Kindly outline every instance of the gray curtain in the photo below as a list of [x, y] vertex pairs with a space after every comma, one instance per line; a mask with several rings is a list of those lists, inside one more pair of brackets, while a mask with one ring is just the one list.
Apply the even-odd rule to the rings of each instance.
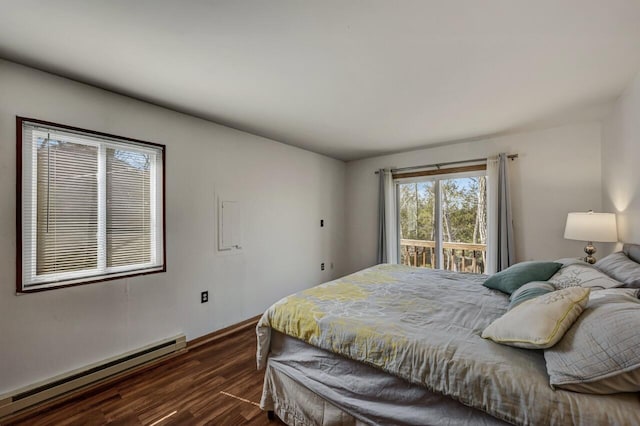
[[498, 177], [498, 207], [497, 211], [498, 219], [497, 252], [497, 266], [496, 271], [500, 271], [507, 268], [515, 263], [515, 251], [511, 204], [511, 198], [509, 188], [509, 184], [507, 163], [508, 159], [505, 153], [499, 154]]
[[385, 169], [381, 169], [378, 171], [379, 183], [378, 217], [378, 239], [377, 262], [378, 264], [387, 263], [386, 231], [385, 202]]

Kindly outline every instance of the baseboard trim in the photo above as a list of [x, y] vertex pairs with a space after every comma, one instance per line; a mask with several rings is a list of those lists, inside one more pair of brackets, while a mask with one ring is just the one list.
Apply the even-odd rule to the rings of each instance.
[[185, 348], [181, 350], [156, 359], [148, 363], [111, 376], [81, 388], [69, 392], [34, 405], [24, 409], [0, 418], [0, 425], [11, 423], [23, 420], [37, 413], [55, 408], [73, 399], [83, 397], [91, 393], [100, 391], [105, 388], [127, 378], [143, 372], [161, 365], [176, 357], [184, 354], [189, 350]]
[[262, 315], [258, 315], [241, 322], [205, 335], [187, 342], [187, 349], [191, 350], [204, 345], [214, 342], [245, 330], [252, 327], [255, 327]]
[[179, 351], [157, 359], [147, 364], [142, 365], [106, 378], [85, 387], [67, 393], [0, 418], [0, 425], [21, 421], [42, 411], [53, 409], [76, 398], [83, 397], [91, 393], [95, 393], [101, 391], [105, 388], [113, 385], [120, 381], [159, 366], [194, 349], [220, 340], [255, 326], [262, 315], [258, 315], [244, 321], [191, 340], [187, 342], [187, 347]]

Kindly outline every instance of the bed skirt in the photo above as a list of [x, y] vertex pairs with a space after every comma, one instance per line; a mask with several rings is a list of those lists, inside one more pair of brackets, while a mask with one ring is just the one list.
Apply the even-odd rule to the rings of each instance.
[[375, 368], [314, 347], [296, 339], [274, 331], [272, 338], [270, 355], [266, 366], [261, 408], [266, 411], [273, 411], [289, 426], [310, 425], [430, 425], [491, 426], [506, 425], [503, 421], [442, 395], [431, 392], [421, 385], [412, 384]]
[[266, 411], [272, 411], [284, 422], [290, 426], [328, 425], [343, 426], [360, 426], [365, 424], [336, 407], [275, 368], [268, 365], [265, 371], [264, 387], [260, 407]]

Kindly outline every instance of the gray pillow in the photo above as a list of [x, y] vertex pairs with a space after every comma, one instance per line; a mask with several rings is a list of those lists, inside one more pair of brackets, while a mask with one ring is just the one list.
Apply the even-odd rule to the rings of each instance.
[[633, 288], [640, 288], [640, 264], [633, 261], [623, 252], [617, 252], [611, 254], [600, 260], [594, 265], [597, 269], [618, 281], [624, 283], [624, 287]]
[[510, 310], [522, 303], [526, 301], [551, 292], [555, 291], [555, 287], [547, 282], [543, 281], [534, 281], [524, 285], [513, 292], [509, 298], [510, 302], [508, 308]]
[[640, 323], [640, 301], [637, 297], [638, 289], [608, 289], [591, 292], [589, 303], [579, 318], [555, 346], [545, 350], [544, 355], [551, 386], [577, 392], [597, 394], [608, 394], [640, 391]]
[[636, 244], [632, 244], [626, 243], [623, 246], [623, 250], [624, 254], [628, 256], [629, 258], [637, 263], [640, 263], [640, 245]]
[[576, 263], [567, 263], [547, 281], [557, 289], [561, 289], [574, 286], [589, 287], [595, 289], [602, 288], [600, 289], [609, 288], [622, 287], [624, 284], [610, 277], [606, 274], [596, 269], [591, 265], [581, 260]]
[[577, 258], [573, 257], [575, 258], [562, 258], [554, 261], [563, 265], [561, 266], [566, 266], [576, 264], [587, 265], [591, 267], [594, 265], [592, 265], [587, 263], [582, 259], [584, 258]]

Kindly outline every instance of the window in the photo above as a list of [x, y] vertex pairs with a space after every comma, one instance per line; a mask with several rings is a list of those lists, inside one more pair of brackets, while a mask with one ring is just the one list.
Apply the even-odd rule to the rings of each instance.
[[18, 237], [18, 292], [35, 291], [104, 280], [165, 270], [164, 247], [164, 146], [40, 121], [17, 117], [18, 136], [17, 143], [18, 158], [22, 165], [18, 169], [18, 203], [20, 207]]
[[399, 220], [399, 231], [400, 263], [415, 266], [465, 272], [484, 273], [486, 263], [487, 221], [486, 171], [475, 171], [463, 173], [397, 180]]

